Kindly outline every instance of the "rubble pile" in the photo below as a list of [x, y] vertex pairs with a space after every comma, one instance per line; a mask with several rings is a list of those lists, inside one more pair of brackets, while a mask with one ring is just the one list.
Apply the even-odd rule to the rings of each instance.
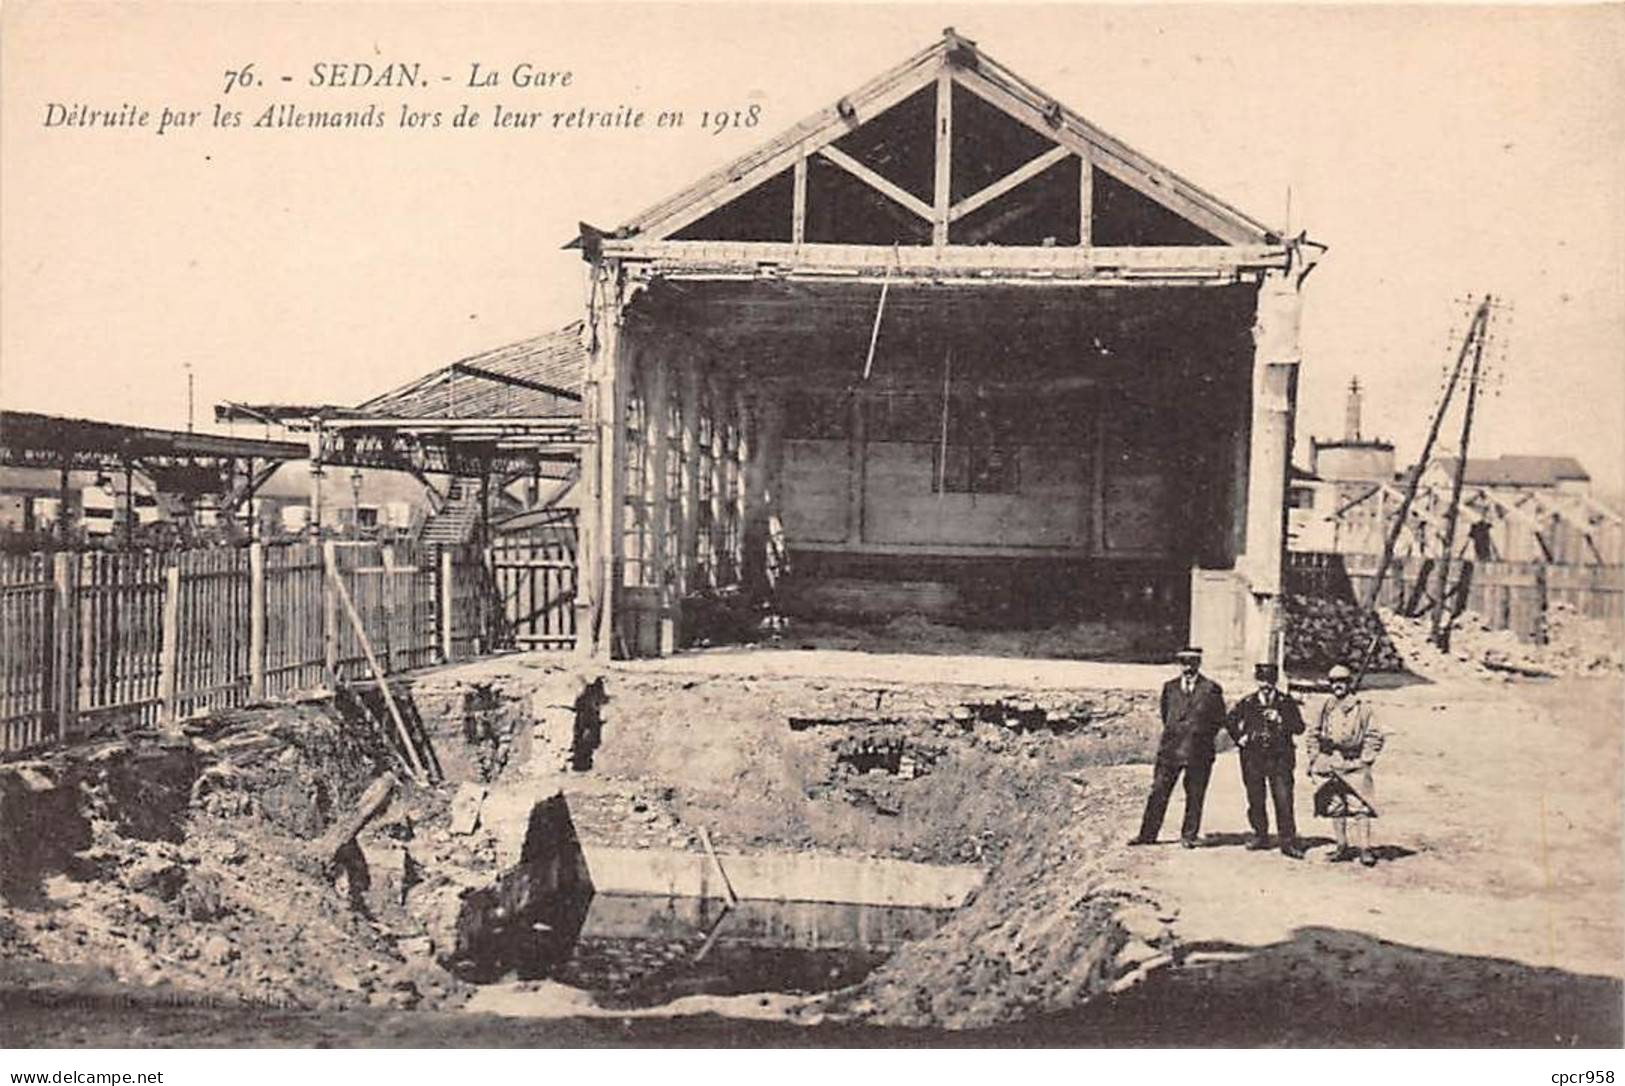
[[22, 974], [91, 968], [107, 981], [168, 993], [165, 999], [292, 1008], [409, 1007], [457, 1004], [467, 991], [435, 958], [431, 935], [435, 888], [449, 876], [425, 876], [444, 851], [474, 867], [480, 860], [445, 831], [445, 800], [429, 792], [401, 792], [331, 864], [321, 853], [317, 838], [349, 812], [379, 764], [372, 736], [329, 706], [301, 705], [217, 715], [179, 739], [139, 735], [6, 766], [0, 774], [7, 823], [28, 825], [45, 847], [7, 834], [0, 863], [7, 876], [0, 891], [9, 921], [0, 932], [0, 955], [13, 982]]
[[1568, 603], [1556, 603], [1548, 610], [1548, 642], [1542, 648], [1541, 657], [1551, 668], [1561, 674], [1605, 674], [1625, 671], [1625, 633], [1620, 623], [1587, 617]]
[[1625, 669], [1619, 630], [1604, 621], [1581, 616], [1568, 604], [1558, 603], [1548, 612], [1548, 643], [1525, 642], [1509, 629], [1490, 630], [1477, 614], [1468, 610], [1457, 617], [1452, 627], [1449, 653], [1442, 652], [1430, 642], [1431, 619], [1427, 616], [1408, 618], [1383, 609], [1381, 615], [1410, 671], [1431, 679], [1545, 677], [1549, 676], [1615, 674]]
[[1286, 628], [1285, 661], [1289, 668], [1321, 672], [1338, 662], [1353, 667], [1364, 657], [1373, 637], [1377, 640], [1366, 669], [1370, 672], [1397, 672], [1404, 669], [1404, 661], [1382, 621], [1350, 601], [1294, 593], [1286, 597]]

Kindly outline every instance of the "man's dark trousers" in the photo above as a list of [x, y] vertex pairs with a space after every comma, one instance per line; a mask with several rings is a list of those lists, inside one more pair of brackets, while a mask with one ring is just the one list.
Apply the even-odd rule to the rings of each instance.
[[1293, 779], [1294, 763], [1291, 749], [1254, 751], [1244, 747], [1240, 753], [1242, 775], [1247, 797], [1247, 815], [1253, 833], [1260, 838], [1267, 838], [1269, 825], [1266, 803], [1266, 790], [1273, 802], [1278, 833], [1283, 846], [1295, 842], [1297, 833], [1293, 803]]
[[1181, 839], [1194, 841], [1199, 835], [1205, 794], [1211, 774], [1212, 761], [1204, 760], [1181, 763], [1160, 756], [1154, 765], [1153, 782], [1146, 804], [1138, 840], [1147, 841], [1155, 840], [1161, 829], [1169, 799], [1179, 777], [1184, 776], [1185, 808], [1181, 828]]

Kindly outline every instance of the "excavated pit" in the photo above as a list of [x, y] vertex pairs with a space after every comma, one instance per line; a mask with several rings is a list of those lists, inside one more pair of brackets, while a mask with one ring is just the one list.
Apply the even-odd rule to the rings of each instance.
[[[118, 983], [172, 985], [191, 996], [298, 1007], [458, 1008], [483, 990], [548, 983], [572, 990], [569, 1013], [659, 1008], [691, 996], [876, 996], [917, 1005], [898, 985], [941, 954], [1002, 869], [1029, 862], [1047, 819], [1079, 810], [1073, 770], [1143, 757], [1155, 696], [1133, 687], [1090, 691], [817, 677], [575, 672], [521, 658], [422, 673], [392, 688], [437, 782], [411, 783], [377, 688], [352, 691], [339, 704], [265, 707], [190, 722], [183, 737], [137, 736], [0, 771], [0, 800], [6, 804], [0, 890], [17, 918], [0, 935], [13, 957], [106, 969]], [[310, 852], [386, 770], [403, 783], [333, 863]], [[1109, 984], [1116, 937], [1081, 943], [1091, 961], [1068, 1000]], [[1024, 1014], [1045, 1004], [1017, 991], [1002, 1003]], [[1109, 928], [1109, 910], [1091, 906], [1078, 920]]]
[[581, 844], [563, 792], [537, 801], [522, 787], [485, 793], [477, 818], [497, 820], [497, 836], [530, 804], [518, 862], [488, 885], [462, 895], [455, 943], [448, 965], [461, 979], [477, 984], [550, 980], [587, 993], [595, 1005], [606, 1009], [659, 1006], [684, 995], [735, 995], [764, 992], [804, 995], [844, 988], [862, 980], [901, 944], [931, 934], [980, 885], [981, 871], [894, 861], [785, 853], [725, 854]]

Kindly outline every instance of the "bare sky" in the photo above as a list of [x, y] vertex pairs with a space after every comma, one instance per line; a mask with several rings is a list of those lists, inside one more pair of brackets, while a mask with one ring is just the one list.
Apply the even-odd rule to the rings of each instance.
[[[0, 9], [0, 401], [9, 407], [173, 426], [185, 424], [185, 364], [194, 367], [200, 420], [217, 399], [354, 402], [456, 358], [545, 330], [577, 316], [583, 291], [579, 257], [559, 250], [581, 220], [613, 226], [927, 45], [948, 25], [1121, 139], [1272, 225], [1301, 227], [1332, 248], [1307, 285], [1299, 435], [1340, 433], [1343, 389], [1355, 373], [1367, 387], [1367, 428], [1398, 440], [1402, 458], [1418, 449], [1468, 293], [1495, 291], [1515, 305], [1498, 390], [1481, 411], [1474, 452], [1572, 453], [1610, 490], [1625, 483], [1625, 9], [1611, 8], [752, 5], [68, 5], [33, 2]], [[398, 129], [400, 102], [449, 117], [464, 100], [480, 109], [642, 108], [650, 117], [641, 131]], [[215, 102], [253, 118], [272, 102], [335, 110], [380, 104], [392, 125], [373, 131], [208, 129]], [[44, 128], [48, 103], [202, 110], [199, 128], [170, 131]], [[308, 88], [314, 63], [416, 61], [435, 81], [425, 90]], [[473, 61], [507, 76], [518, 63], [574, 73], [569, 88], [468, 90], [465, 78]], [[760, 107], [761, 126], [713, 134], [697, 127], [700, 110]], [[266, 85], [224, 94], [224, 72], [251, 62]], [[648, 126], [659, 109], [683, 109], [686, 127], [663, 131]]]

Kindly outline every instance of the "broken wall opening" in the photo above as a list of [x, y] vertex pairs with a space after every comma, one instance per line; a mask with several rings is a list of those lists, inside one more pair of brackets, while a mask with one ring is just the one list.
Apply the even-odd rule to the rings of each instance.
[[[751, 636], [763, 602], [801, 619], [889, 623], [914, 618], [970, 629], [1029, 629], [1084, 622], [1129, 624], [1116, 645], [1103, 628], [1062, 654], [1111, 659], [1151, 659], [1179, 646], [1188, 632], [1191, 568], [1230, 569], [1242, 548], [1252, 369], [1254, 287], [953, 287], [895, 282], [875, 333], [879, 288], [871, 284], [655, 282], [635, 310], [627, 458], [626, 605], [634, 625], [652, 608], [685, 610], [673, 646]], [[646, 406], [655, 399], [667, 407], [660, 419]]]

